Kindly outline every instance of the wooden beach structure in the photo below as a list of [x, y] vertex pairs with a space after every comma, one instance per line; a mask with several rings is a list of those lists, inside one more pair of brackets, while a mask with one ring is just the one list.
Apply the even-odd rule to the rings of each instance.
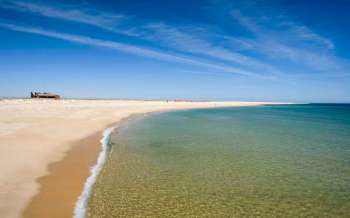
[[31, 98], [39, 98], [54, 99], [60, 99], [61, 97], [59, 95], [45, 92], [31, 92]]

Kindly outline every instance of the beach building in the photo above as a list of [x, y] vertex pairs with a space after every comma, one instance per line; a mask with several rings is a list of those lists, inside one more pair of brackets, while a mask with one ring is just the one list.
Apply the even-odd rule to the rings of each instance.
[[56, 99], [60, 99], [61, 97], [59, 95], [50, 93], [42, 92], [31, 92], [31, 98], [43, 98]]

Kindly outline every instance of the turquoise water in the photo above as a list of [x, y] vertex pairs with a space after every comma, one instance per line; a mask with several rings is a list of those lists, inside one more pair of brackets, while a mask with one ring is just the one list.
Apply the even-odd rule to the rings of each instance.
[[109, 157], [97, 180], [88, 203], [88, 217], [350, 217], [350, 105], [286, 105], [284, 106], [269, 106], [211, 109], [192, 110], [162, 113], [133, 118], [111, 136]]

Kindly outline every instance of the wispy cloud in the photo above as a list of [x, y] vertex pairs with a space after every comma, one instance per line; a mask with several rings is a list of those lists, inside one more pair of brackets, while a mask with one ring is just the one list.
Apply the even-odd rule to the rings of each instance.
[[[170, 25], [164, 22], [156, 22], [148, 23], [135, 16], [131, 17], [121, 14], [111, 13], [85, 7], [78, 7], [70, 6], [59, 3], [53, 4], [28, 2], [17, 0], [12, 1], [0, 0], [0, 7], [12, 10], [73, 22], [83, 23], [116, 33], [123, 34], [155, 45], [160, 49], [155, 49], [111, 41], [106, 41], [85, 36], [47, 31], [41, 29], [16, 26], [11, 24], [5, 27], [18, 31], [34, 33], [62, 39], [69, 41], [101, 47], [105, 47], [156, 59], [188, 64], [217, 70], [255, 77], [268, 78], [275, 78], [288, 74], [290, 69], [285, 68], [275, 62], [280, 60], [287, 61], [297, 66], [304, 66], [302, 73], [314, 71], [324, 72], [333, 71], [341, 71], [341, 62], [332, 53], [335, 46], [332, 41], [316, 33], [306, 26], [297, 24], [289, 19], [264, 18], [244, 16], [239, 10], [229, 10], [229, 15], [243, 27], [252, 33], [253, 38], [247, 38], [217, 33], [208, 27]], [[172, 51], [171, 53], [164, 51]]]
[[138, 34], [142, 37], [162, 44], [182, 52], [191, 53], [195, 53], [201, 55], [207, 56], [213, 58], [222, 60], [241, 65], [242, 66], [253, 69], [263, 71], [267, 74], [280, 74], [279, 70], [272, 66], [268, 64], [262, 62], [254, 58], [246, 56], [234, 51], [221, 47], [217, 45], [213, 45], [212, 41], [200, 36], [206, 35], [206, 36], [210, 35], [206, 30], [200, 29], [199, 33], [194, 32], [192, 27], [184, 28], [178, 28], [167, 25], [163, 23], [152, 23], [146, 25], [141, 28], [137, 29]]
[[301, 64], [313, 70], [320, 71], [325, 71], [334, 70], [340, 67], [339, 62], [332, 53], [334, 46], [332, 41], [319, 35], [304, 25], [298, 25], [289, 20], [280, 20], [273, 25], [269, 24], [265, 24], [256, 18], [249, 17], [242, 15], [239, 11], [235, 10], [231, 12], [232, 17], [237, 21], [245, 28], [254, 34], [255, 38], [240, 38], [239, 41], [233, 43], [241, 43], [244, 49], [252, 50], [258, 52], [275, 59], [283, 59], [291, 61], [296, 64]]
[[281, 26], [288, 29], [289, 34], [290, 34], [294, 37], [296, 37], [296, 39], [311, 43], [313, 43], [318, 46], [323, 47], [330, 50], [334, 49], [335, 45], [332, 41], [324, 37], [323, 37], [316, 33], [311, 30], [311, 29], [304, 25], [298, 25], [292, 22], [284, 22], [280, 24]]
[[117, 14], [96, 10], [89, 8], [76, 9], [75, 7], [60, 4], [52, 5], [34, 3], [30, 2], [20, 1], [8, 1], [4, 0], [0, 2], [1, 3], [0, 7], [13, 10], [30, 13], [36, 14], [47, 17], [52, 18], [60, 19], [68, 21], [82, 23], [94, 26], [110, 31], [125, 34], [130, 34], [130, 33], [117, 27], [118, 25], [128, 17], [121, 14]]
[[260, 75], [252, 72], [247, 71], [237, 68], [229, 66], [220, 65], [207, 62], [200, 61], [189, 57], [180, 56], [146, 48], [130, 45], [123, 43], [112, 41], [102, 40], [80, 35], [76, 35], [63, 33], [52, 31], [44, 30], [39, 28], [27, 27], [4, 23], [0, 23], [0, 27], [8, 29], [15, 31], [36, 34], [58, 39], [64, 40], [76, 43], [99, 47], [111, 49], [120, 51], [140, 56], [161, 60], [163, 61], [180, 63], [194, 66], [199, 67], [208, 68], [213, 70], [217, 70], [228, 73], [240, 74], [241, 75], [264, 79], [273, 79], [273, 77]]
[[276, 75], [280, 73], [278, 69], [266, 63], [259, 61], [254, 58], [246, 56], [236, 52], [218, 46], [214, 46], [211, 41], [199, 36], [205, 34], [204, 32], [196, 33], [194, 30], [199, 29], [192, 27], [185, 28], [170, 26], [163, 23], [146, 23], [140, 26], [122, 25], [125, 20], [128, 20], [132, 18], [119, 14], [113, 14], [86, 8], [80, 9], [76, 9], [63, 5], [50, 5], [17, 1], [3, 1], [4, 3], [0, 6], [9, 9], [26, 12], [34, 13], [43, 16], [88, 24], [110, 31], [132, 36], [155, 43], [160, 44], [164, 47], [176, 50], [177, 52], [197, 54], [225, 61], [231, 62], [231, 64], [237, 64], [244, 68], [254, 70], [258, 70], [263, 74], [272, 74]]
[[271, 38], [275, 39], [279, 36], [284, 36], [283, 40], [295, 42], [304, 44], [309, 43], [313, 45], [327, 49], [334, 49], [334, 45], [332, 41], [316, 33], [306, 26], [301, 24], [297, 24], [284, 16], [276, 16], [270, 15], [270, 17], [261, 17], [263, 18], [245, 16], [238, 10], [231, 10], [231, 16], [235, 18], [241, 25], [253, 33], [257, 36], [263, 38]]

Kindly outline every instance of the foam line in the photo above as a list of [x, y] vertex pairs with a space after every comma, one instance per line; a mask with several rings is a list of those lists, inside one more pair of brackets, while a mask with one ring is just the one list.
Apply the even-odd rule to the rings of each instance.
[[84, 218], [86, 213], [87, 206], [88, 200], [90, 196], [92, 188], [96, 180], [98, 175], [102, 168], [107, 158], [108, 154], [108, 145], [111, 132], [114, 130], [114, 127], [110, 128], [108, 128], [104, 130], [102, 139], [100, 140], [102, 148], [101, 152], [99, 154], [96, 165], [93, 166], [90, 171], [90, 174], [85, 183], [84, 186], [82, 193], [79, 197], [77, 202], [76, 203], [74, 211], [74, 218]]

